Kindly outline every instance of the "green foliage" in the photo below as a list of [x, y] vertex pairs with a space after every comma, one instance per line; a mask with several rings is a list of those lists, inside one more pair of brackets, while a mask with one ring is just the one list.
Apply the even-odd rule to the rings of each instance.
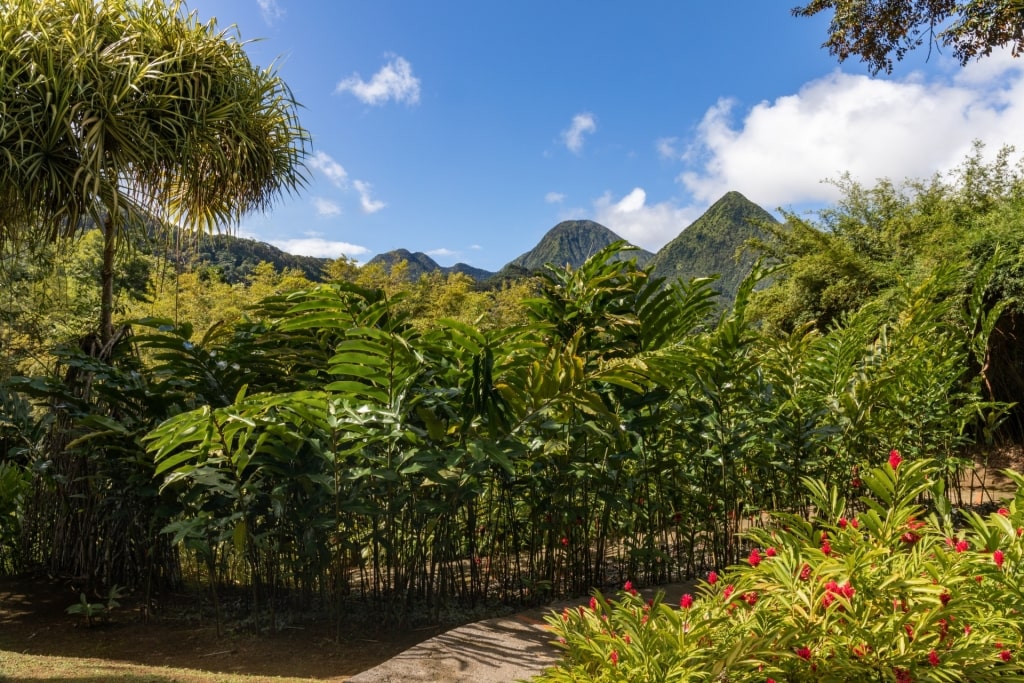
[[[81, 539], [74, 557], [36, 549], [46, 563], [127, 585], [182, 573], [207, 586], [216, 610], [226, 582], [249, 589], [257, 624], [288, 595], [319, 596], [339, 615], [350, 593], [375, 599], [385, 617], [399, 619], [416, 603], [440, 610], [456, 601], [537, 601], [622, 581], [668, 581], [738, 560], [745, 550], [735, 534], [770, 510], [813, 511], [801, 480], [819, 476], [848, 496], [891, 442], [915, 457], [937, 458], [951, 484], [968, 461], [960, 459], [978, 415], [994, 424], [1004, 407], [980, 399], [963, 366], [983, 348], [988, 325], [976, 323], [981, 303], [958, 317], [942, 301], [953, 275], [933, 278], [841, 320], [827, 332], [806, 327], [784, 338], [767, 333], [751, 321], [750, 304], [759, 283], [776, 272], [759, 264], [738, 289], [734, 305], [716, 316], [711, 279], [665, 284], [631, 261], [615, 258], [622, 244], [611, 244], [577, 269], [550, 267], [530, 292], [521, 324], [475, 321], [475, 306], [496, 306], [501, 292], [476, 292], [463, 276], [421, 280], [421, 288], [382, 280], [379, 288], [344, 280], [266, 297], [234, 324], [213, 325], [205, 334], [161, 318], [134, 321], [136, 357], [124, 355], [111, 365], [79, 352], [63, 352], [65, 376], [90, 377], [90, 384], [22, 380], [12, 386], [46, 406], [59, 406], [52, 434], [65, 439], [60, 458], [28, 450], [21, 470], [44, 473], [32, 490], [45, 493], [39, 534]], [[31, 420], [11, 420], [10, 443], [32, 443]], [[285, 278], [268, 265], [257, 269], [251, 288]], [[102, 501], [78, 510], [70, 501], [89, 500], [102, 490]]]
[[[534, 680], [541, 681], [847, 681], [962, 681], [1017, 680], [1024, 676], [1024, 632], [1016, 616], [1022, 608], [1018, 563], [1024, 560], [1020, 499], [986, 518], [972, 513], [968, 529], [954, 530], [933, 461], [905, 461], [893, 450], [889, 463], [865, 472], [862, 480], [869, 492], [849, 504], [836, 489], [810, 478], [804, 482], [816, 515], [810, 519], [790, 514], [774, 514], [771, 525], [744, 534], [750, 551], [746, 561], [709, 576], [693, 594], [685, 594], [678, 607], [663, 604], [661, 595], [646, 604], [628, 584], [614, 601], [596, 593], [589, 606], [566, 610], [546, 618], [565, 653], [563, 663]], [[932, 511], [919, 503], [928, 500]]]
[[968, 0], [964, 2], [951, 2], [947, 0], [884, 0], [880, 2], [862, 2], [858, 0], [814, 0], [792, 10], [798, 16], [812, 16], [830, 8], [834, 12], [824, 46], [842, 62], [855, 55], [868, 64], [874, 74], [880, 71], [891, 72], [894, 58], [899, 61], [910, 51], [927, 42], [929, 50], [933, 47], [953, 47], [953, 53], [963, 66], [973, 59], [990, 55], [995, 48], [1009, 45], [1015, 57], [1024, 51], [1022, 32], [1024, 25], [1020, 4], [1012, 0]]
[[[885, 179], [868, 188], [844, 178], [837, 183], [844, 195], [837, 205], [821, 212], [813, 223], [790, 215], [784, 225], [767, 227], [771, 237], [759, 245], [770, 259], [784, 266], [765, 289], [755, 295], [752, 314], [761, 319], [768, 329], [790, 334], [809, 322], [822, 331], [845, 324], [843, 319], [866, 308], [894, 310], [906, 304], [906, 291], [931, 292], [927, 310], [941, 313], [947, 325], [964, 327], [961, 333], [973, 338], [965, 380], [978, 382], [988, 399], [1011, 402], [1020, 395], [1023, 360], [1014, 339], [1020, 322], [1021, 250], [1019, 237], [1024, 168], [1011, 159], [1012, 150], [1005, 148], [988, 161], [980, 143], [959, 168], [948, 175], [896, 185]], [[1014, 438], [1024, 431], [1024, 414], [1018, 408], [1003, 434]]]
[[92, 626], [97, 619], [108, 619], [111, 612], [121, 606], [117, 599], [123, 597], [123, 589], [115, 584], [110, 588], [104, 601], [95, 603], [89, 601], [85, 593], [80, 593], [79, 602], [66, 608], [65, 612], [70, 615], [81, 615], [88, 626]]

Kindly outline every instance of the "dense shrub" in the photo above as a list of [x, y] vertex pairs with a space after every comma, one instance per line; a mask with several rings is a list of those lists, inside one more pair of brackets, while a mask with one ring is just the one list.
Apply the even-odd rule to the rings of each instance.
[[[751, 530], [744, 538], [751, 544], [747, 559], [718, 574], [712, 572], [693, 594], [685, 594], [678, 606], [665, 604], [661, 595], [646, 603], [629, 583], [614, 601], [596, 593], [588, 605], [547, 617], [565, 653], [563, 664], [536, 680], [545, 681], [898, 681], [1000, 681], [1024, 679], [1021, 564], [1024, 559], [1024, 491], [1012, 503], [985, 518], [971, 511], [955, 518], [933, 461], [906, 462], [893, 450], [888, 463], [861, 475], [866, 494], [851, 503], [818, 481], [805, 481], [817, 515], [809, 519], [777, 513], [771, 527]], [[1009, 473], [1020, 485], [1024, 477]]]

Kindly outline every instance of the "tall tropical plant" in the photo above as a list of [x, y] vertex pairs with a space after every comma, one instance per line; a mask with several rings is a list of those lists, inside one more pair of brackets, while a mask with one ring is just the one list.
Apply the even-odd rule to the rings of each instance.
[[104, 240], [101, 269], [102, 293], [99, 333], [104, 346], [113, 336], [113, 287], [116, 250], [156, 219], [196, 229], [215, 230], [299, 187], [304, 181], [302, 162], [309, 136], [297, 121], [295, 100], [274, 69], [254, 67], [238, 37], [217, 29], [215, 22], [203, 23], [178, 0], [11, 0], [0, 5], [0, 99], [5, 107], [0, 133], [0, 240], [51, 241], [75, 237], [86, 218], [101, 228]]

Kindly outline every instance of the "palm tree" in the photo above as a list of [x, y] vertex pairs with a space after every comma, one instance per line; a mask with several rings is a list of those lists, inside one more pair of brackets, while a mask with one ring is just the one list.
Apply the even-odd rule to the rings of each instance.
[[91, 219], [103, 232], [104, 244], [101, 272], [102, 294], [99, 334], [105, 346], [113, 339], [113, 278], [116, 250], [153, 220], [194, 230], [213, 231], [236, 223], [248, 211], [264, 209], [281, 196], [295, 191], [305, 183], [304, 159], [310, 139], [296, 117], [297, 104], [274, 68], [254, 67], [236, 34], [218, 30], [214, 21], [204, 24], [178, 0], [4, 0], [0, 7], [0, 241], [58, 241], [79, 235], [82, 221]]

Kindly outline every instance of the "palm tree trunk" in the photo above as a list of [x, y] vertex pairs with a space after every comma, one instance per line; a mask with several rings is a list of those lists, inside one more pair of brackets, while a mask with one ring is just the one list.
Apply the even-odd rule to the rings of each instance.
[[103, 246], [101, 270], [101, 291], [100, 324], [99, 328], [101, 347], [105, 347], [113, 337], [113, 326], [112, 322], [114, 294], [114, 263], [117, 227], [114, 221], [114, 216], [112, 212], [106, 216], [102, 227], [104, 242]]

